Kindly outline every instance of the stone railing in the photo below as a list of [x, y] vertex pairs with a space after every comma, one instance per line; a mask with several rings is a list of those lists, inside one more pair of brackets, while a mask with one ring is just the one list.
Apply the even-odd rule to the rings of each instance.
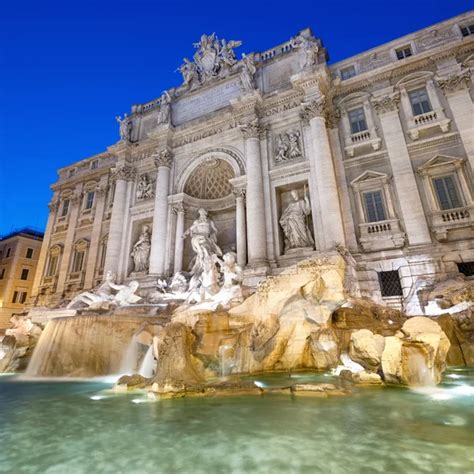
[[351, 139], [352, 143], [360, 143], [369, 140], [371, 135], [369, 131], [367, 130], [365, 130], [351, 135]]
[[255, 60], [258, 62], [264, 62], [270, 60], [279, 55], [284, 54], [294, 49], [290, 40], [288, 42], [260, 53], [255, 53]]
[[379, 150], [381, 145], [381, 140], [378, 136], [375, 128], [369, 130], [365, 130], [360, 132], [351, 134], [346, 136], [345, 141], [346, 144], [345, 149], [346, 153], [351, 157], [355, 156], [356, 151], [367, 151], [367, 149], [375, 151]]
[[445, 133], [449, 131], [451, 120], [446, 117], [442, 108], [408, 118], [408, 135], [414, 140], [418, 139], [421, 133], [430, 129], [440, 127], [441, 132]]
[[364, 223], [359, 224], [360, 238], [359, 238], [362, 248], [366, 251], [373, 251], [392, 248], [399, 248], [403, 246], [405, 242], [405, 235], [400, 226], [400, 221], [397, 219], [388, 219], [383, 221]]
[[468, 227], [474, 228], [474, 221], [473, 217], [474, 213], [474, 205], [470, 205], [459, 208], [439, 211], [434, 211], [431, 216], [431, 223], [433, 232], [438, 240], [442, 241], [447, 239], [448, 235], [448, 231], [465, 227], [470, 228]]
[[426, 113], [425, 113], [414, 117], [414, 122], [416, 126], [424, 125], [434, 121], [438, 119], [436, 111], [431, 111]]
[[86, 271], [82, 270], [77, 272], [72, 272], [68, 274], [67, 278], [68, 282], [81, 283], [84, 277]]

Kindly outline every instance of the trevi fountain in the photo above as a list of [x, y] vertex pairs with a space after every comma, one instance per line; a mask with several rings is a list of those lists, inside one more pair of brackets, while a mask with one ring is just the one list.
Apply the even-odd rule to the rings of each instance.
[[[471, 277], [434, 266], [433, 273], [419, 274], [409, 256], [404, 267], [412, 270], [400, 304], [388, 304], [360, 274], [370, 263], [367, 251], [383, 262], [407, 244], [424, 238], [421, 224], [415, 232], [407, 217], [403, 236], [389, 200], [384, 211], [373, 197], [371, 212], [386, 212], [384, 232], [372, 225], [361, 254], [343, 231], [348, 217], [335, 217], [331, 192], [337, 192], [326, 174], [322, 181], [307, 181], [279, 175], [283, 162], [304, 171], [303, 146], [317, 154], [316, 141], [310, 147], [297, 129], [275, 135], [274, 176], [280, 176], [279, 203], [267, 212], [254, 203], [263, 196], [252, 180], [263, 172], [254, 166], [257, 123], [243, 124], [249, 156], [246, 189], [242, 191], [242, 177], [222, 158], [206, 158], [199, 190], [210, 191], [212, 169], [220, 169], [234, 185], [234, 192], [224, 183], [225, 198], [208, 199], [191, 197], [189, 187], [172, 196], [160, 195], [169, 183], [171, 156], [166, 149], [159, 154], [156, 178], [146, 173], [137, 178], [128, 171], [117, 171], [106, 255], [100, 257], [100, 224], [94, 223], [90, 242], [84, 238], [74, 246], [71, 219], [66, 230], [56, 230], [70, 209], [56, 216], [59, 204], [53, 201], [51, 231], [45, 240], [38, 298], [27, 312], [14, 315], [0, 345], [0, 472], [61, 472], [183, 472], [460, 473], [472, 472], [474, 464], [474, 284]], [[224, 81], [238, 67], [242, 93], [256, 92], [255, 73], [264, 60], [248, 54], [238, 63], [232, 50], [241, 42], [218, 42], [217, 37], [202, 35], [193, 63], [187, 59], [181, 68], [185, 91], [197, 90], [223, 73]], [[291, 40], [285, 53], [296, 54], [303, 72], [321, 67], [321, 43], [303, 34]], [[73, 267], [86, 244], [90, 255], [104, 262], [100, 274], [86, 268], [89, 285], [77, 285], [74, 272], [66, 276], [69, 267], [57, 260], [75, 252]], [[181, 92], [173, 90], [160, 98], [157, 117], [158, 129], [148, 134], [159, 136], [190, 111], [172, 107]], [[119, 155], [132, 144], [137, 122], [119, 117], [121, 140], [114, 151]], [[454, 252], [448, 237], [464, 230], [461, 222], [454, 230], [445, 224], [442, 244]], [[127, 215], [120, 195], [132, 197], [131, 188], [138, 204]], [[263, 227], [273, 211], [278, 211], [271, 236]], [[424, 256], [437, 263], [436, 244], [429, 245]], [[310, 77], [291, 79], [302, 91], [310, 83]], [[206, 56], [216, 43], [223, 56], [218, 59]], [[389, 187], [381, 172], [368, 177]], [[455, 252], [468, 252], [467, 234], [459, 234], [465, 243]], [[67, 232], [64, 246], [54, 243], [60, 232]], [[228, 207], [227, 194], [236, 196], [237, 208]], [[318, 135], [320, 126], [311, 118], [311, 130]], [[168, 213], [168, 202], [177, 206], [178, 214]], [[321, 161], [317, 173], [330, 173]], [[155, 202], [150, 211], [143, 202]], [[370, 146], [377, 151], [377, 139]]]

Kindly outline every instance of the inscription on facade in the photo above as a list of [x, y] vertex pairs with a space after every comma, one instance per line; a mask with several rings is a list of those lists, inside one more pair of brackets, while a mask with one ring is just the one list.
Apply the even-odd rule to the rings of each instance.
[[237, 97], [240, 93], [240, 79], [236, 79], [222, 84], [190, 97], [184, 97], [172, 104], [172, 121], [174, 125], [178, 125], [206, 114], [213, 112], [229, 105], [230, 100]]

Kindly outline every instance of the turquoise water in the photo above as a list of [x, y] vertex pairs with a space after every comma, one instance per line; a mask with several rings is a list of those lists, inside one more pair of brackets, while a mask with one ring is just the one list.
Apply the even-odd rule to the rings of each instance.
[[[297, 472], [320, 473], [466, 473], [474, 471], [474, 367], [449, 370], [441, 387], [419, 392], [397, 388], [359, 388], [353, 396], [327, 399], [293, 398], [283, 395], [205, 399], [185, 399], [150, 402], [141, 394], [115, 394], [109, 390], [111, 385], [103, 382], [22, 382], [12, 377], [0, 377], [0, 472], [11, 473], [202, 473], [280, 473]], [[275, 385], [288, 383], [285, 376], [257, 377], [260, 382]], [[330, 376], [294, 375], [292, 381], [331, 380]]]

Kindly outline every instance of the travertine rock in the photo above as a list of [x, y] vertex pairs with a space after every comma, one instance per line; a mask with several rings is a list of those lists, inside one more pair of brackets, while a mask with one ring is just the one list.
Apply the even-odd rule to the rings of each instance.
[[425, 317], [415, 317], [408, 320], [403, 326], [400, 332], [395, 336], [385, 338], [385, 346], [382, 356], [382, 368], [386, 381], [393, 383], [401, 383], [407, 385], [433, 385], [440, 382], [442, 373], [446, 366], [446, 359], [450, 344], [446, 335], [435, 321]]
[[377, 334], [373, 334], [369, 329], [363, 329], [353, 332], [351, 335], [349, 356], [352, 360], [359, 363], [368, 370], [374, 371], [378, 369], [381, 363], [381, 358], [385, 342], [384, 337]]

